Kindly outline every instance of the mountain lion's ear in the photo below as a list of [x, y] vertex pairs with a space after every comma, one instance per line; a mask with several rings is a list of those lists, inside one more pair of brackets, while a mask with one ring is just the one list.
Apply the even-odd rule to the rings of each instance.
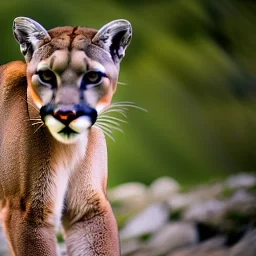
[[108, 51], [111, 55], [115, 63], [119, 63], [124, 56], [125, 55], [125, 51], [131, 40], [132, 36], [132, 27], [130, 23], [126, 20], [120, 19], [121, 20], [116, 20], [109, 23], [102, 27], [97, 33], [92, 40], [93, 43], [99, 46]]
[[40, 24], [33, 20], [29, 18], [23, 17], [18, 17], [14, 20], [13, 27], [13, 32], [16, 39], [20, 45], [20, 49], [26, 60], [28, 61], [31, 59], [33, 52], [45, 43], [50, 41], [51, 39], [48, 33]]

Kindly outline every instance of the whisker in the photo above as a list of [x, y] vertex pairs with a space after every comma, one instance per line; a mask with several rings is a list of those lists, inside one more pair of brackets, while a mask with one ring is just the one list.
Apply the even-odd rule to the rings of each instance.
[[42, 119], [40, 118], [36, 119], [28, 119], [23, 121], [26, 122], [37, 121], [41, 121], [42, 123]]
[[44, 124], [43, 122], [34, 132], [33, 134], [35, 134]]
[[120, 127], [120, 123], [127, 123], [127, 121], [122, 119], [123, 118], [116, 117], [111, 115], [111, 113], [116, 113], [121, 114], [124, 118], [128, 119], [126, 113], [130, 108], [134, 108], [147, 112], [147, 110], [138, 106], [133, 102], [127, 101], [121, 101], [123, 102], [118, 102], [110, 104], [109, 106], [102, 110], [99, 114], [96, 122], [95, 125], [102, 129], [106, 136], [110, 137], [113, 141], [115, 141], [112, 135], [114, 130], [120, 131], [120, 132], [124, 133], [122, 129]]
[[118, 107], [124, 107], [128, 108], [126, 107], [135, 108], [141, 110], [145, 112], [149, 112], [147, 110], [143, 108], [136, 105], [135, 103], [131, 102], [119, 102], [121, 103], [116, 103], [110, 104]]
[[118, 130], [119, 131], [123, 133], [124, 133], [122, 129], [109, 124], [99, 122], [99, 124], [105, 128], [106, 128], [110, 129], [111, 132], [111, 129]]
[[128, 101], [121, 101], [119, 102], [115, 102], [110, 105], [121, 106], [130, 106], [133, 107], [131, 106], [142, 108], [140, 109], [145, 109], [140, 107], [134, 102]]
[[114, 102], [110, 104], [113, 105], [124, 104], [128, 104], [135, 105], [135, 102], [129, 101], [120, 101], [118, 102]]
[[111, 129], [107, 127], [102, 125], [103, 124], [96, 124], [98, 125], [103, 129], [110, 133], [110, 134], [114, 134], [113, 133]]
[[115, 142], [115, 141], [114, 137], [103, 129], [102, 129], [105, 135], [107, 135], [111, 140]]
[[114, 106], [110, 105], [110, 106], [103, 110], [101, 113], [106, 113], [104, 112], [112, 109], [124, 111], [124, 112], [128, 110], [128, 108], [118, 106]]
[[110, 133], [107, 131], [102, 127], [100, 127], [102, 126], [96, 123], [95, 126], [99, 127], [101, 130], [102, 128], [102, 130], [106, 136], [108, 136], [111, 140], [115, 142], [115, 140], [113, 136], [110, 134], [113, 132]]
[[103, 118], [116, 120], [117, 121], [124, 123], [128, 123], [128, 122], [122, 119], [115, 117], [103, 114], [104, 115], [99, 114], [101, 115], [97, 118], [100, 120]]
[[28, 119], [22, 120], [25, 122], [38, 121], [42, 121], [42, 119], [40, 118], [36, 118], [32, 119]]
[[103, 110], [103, 111], [111, 108], [118, 107], [118, 105], [113, 103], [111, 104], [104, 109]]
[[114, 112], [122, 114], [126, 119], [127, 117], [127, 116], [124, 111], [120, 110], [122, 111], [119, 110], [111, 109], [109, 110], [107, 110], [101, 113], [101, 114], [105, 114], [109, 113]]
[[43, 124], [42, 120], [41, 122], [37, 122], [32, 124], [32, 126], [39, 124]]
[[100, 117], [102, 118], [98, 118], [97, 121], [98, 122], [105, 122], [109, 123], [119, 126], [121, 125], [117, 122], [112, 120], [106, 119], [108, 118]]
[[108, 113], [112, 110], [111, 112], [114, 112], [124, 113], [130, 108], [134, 108], [147, 112], [147, 110], [141, 107], [137, 106], [134, 102], [126, 101], [121, 101], [123, 102], [119, 102], [113, 103], [104, 109], [103, 110], [100, 114], [101, 115]]
[[31, 106], [39, 113], [39, 110], [30, 102], [26, 99], [19, 95], [20, 98], [22, 99]]
[[124, 85], [129, 85], [127, 83], [121, 82], [118, 81], [117, 84]]

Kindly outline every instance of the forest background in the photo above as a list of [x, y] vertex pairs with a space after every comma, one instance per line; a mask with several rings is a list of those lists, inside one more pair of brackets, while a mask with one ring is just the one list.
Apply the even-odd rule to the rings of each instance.
[[189, 186], [222, 178], [240, 171], [255, 171], [256, 153], [256, 40], [256, 5], [254, 1], [241, 0], [160, 0], [156, 1], [128, 0], [101, 0], [93, 1], [69, 0], [55, 1], [51, 0], [39, 1], [30, 0], [26, 1], [9, 0], [0, 2], [0, 29], [1, 33], [0, 54], [0, 64], [23, 58], [19, 51], [19, 47], [12, 35], [12, 27], [13, 19], [18, 16], [25, 16], [35, 19], [47, 29], [67, 25], [99, 28], [111, 20], [122, 18], [130, 21], [133, 26], [133, 38], [122, 63], [119, 81], [128, 85], [119, 85], [113, 101], [134, 101], [139, 106], [147, 109], [147, 113], [134, 109], [128, 112], [128, 124], [122, 124], [125, 133], [114, 132], [115, 142], [108, 139], [109, 163], [109, 186], [112, 187], [123, 182], [136, 181], [148, 184], [160, 176], [172, 176], [184, 186]]

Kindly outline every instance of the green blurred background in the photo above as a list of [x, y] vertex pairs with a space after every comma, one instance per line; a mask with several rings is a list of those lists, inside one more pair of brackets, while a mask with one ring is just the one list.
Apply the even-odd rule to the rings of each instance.
[[123, 182], [132, 181], [140, 181], [148, 184], [159, 176], [168, 175], [178, 180], [181, 184], [188, 186], [224, 177], [239, 171], [254, 171], [256, 159], [256, 100], [256, 74], [256, 1], [243, 0], [166, 0], [150, 1], [132, 0], [60, 1], [47, 0], [43, 1], [27, 1], [9, 0], [0, 2], [0, 29], [1, 33], [0, 64], [13, 60], [22, 59], [18, 45], [12, 35], [12, 22], [16, 16], [28, 16], [38, 21], [47, 29], [64, 25], [78, 25], [99, 28], [109, 21], [120, 18], [128, 19], [133, 25], [134, 36], [121, 66], [120, 81], [129, 85], [120, 85], [114, 98], [115, 102], [123, 100], [134, 101], [138, 105], [147, 109], [148, 113], [133, 109], [128, 114], [129, 123], [122, 126], [126, 134], [114, 133], [116, 143], [108, 139], [109, 159], [109, 186], [111, 187]]

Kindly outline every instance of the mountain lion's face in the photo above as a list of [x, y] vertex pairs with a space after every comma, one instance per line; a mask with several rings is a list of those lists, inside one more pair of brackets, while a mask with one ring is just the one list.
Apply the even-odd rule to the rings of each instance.
[[131, 26], [129, 22], [124, 20], [119, 20], [111, 22], [98, 31], [93, 29], [78, 27], [65, 27], [55, 28], [47, 32], [41, 25], [30, 19], [21, 17], [14, 20], [14, 34], [20, 45], [21, 50], [24, 55], [28, 65], [27, 72], [28, 89], [34, 103], [40, 112], [41, 118], [53, 136], [58, 140], [64, 143], [72, 143], [82, 134], [87, 131], [95, 122], [100, 111], [110, 104], [114, 93], [116, 89], [120, 62], [131, 39]]

